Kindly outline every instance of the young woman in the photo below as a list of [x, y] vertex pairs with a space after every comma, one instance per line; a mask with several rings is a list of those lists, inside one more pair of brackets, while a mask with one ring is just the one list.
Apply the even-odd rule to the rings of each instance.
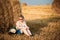
[[22, 34], [23, 33], [27, 35], [27, 36], [31, 36], [32, 34], [30, 31], [28, 26], [27, 26], [23, 16], [20, 16], [17, 22], [16, 23], [16, 29], [20, 30]]

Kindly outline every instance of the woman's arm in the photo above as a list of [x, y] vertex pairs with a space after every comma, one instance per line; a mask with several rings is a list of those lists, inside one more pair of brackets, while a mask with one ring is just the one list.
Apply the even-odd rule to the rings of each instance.
[[24, 20], [25, 27], [28, 28], [29, 28], [27, 25], [25, 21]]
[[22, 29], [24, 27], [20, 27], [20, 23], [18, 21], [16, 24], [16, 29]]

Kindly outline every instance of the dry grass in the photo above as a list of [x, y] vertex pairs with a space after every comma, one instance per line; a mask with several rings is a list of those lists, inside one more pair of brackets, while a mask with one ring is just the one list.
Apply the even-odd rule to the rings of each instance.
[[[31, 37], [29, 37], [27, 36], [23, 34], [24, 35], [20, 34], [22, 35], [17, 34], [19, 35], [14, 34], [10, 35], [6, 33], [7, 34], [1, 34], [2, 36], [1, 35], [0, 40], [56, 40], [60, 40], [59, 36], [60, 38], [60, 14], [58, 15], [59, 14], [55, 14], [51, 12], [47, 15], [47, 13], [41, 14], [42, 13], [38, 14], [28, 14], [30, 13], [26, 14], [28, 13], [23, 13], [24, 16], [27, 22], [27, 24], [30, 28], [31, 32], [35, 35]], [[49, 7], [50, 7], [50, 6], [49, 5]], [[46, 9], [45, 8], [45, 10], [46, 10]], [[49, 8], [49, 10], [50, 10], [50, 9]], [[37, 10], [36, 9], [36, 11], [37, 11]], [[25, 12], [25, 11], [24, 10], [24, 12]], [[43, 10], [43, 12], [44, 12], [44, 11]], [[4, 36], [4, 39], [3, 38]]]
[[58, 16], [56, 15], [60, 16], [60, 14], [55, 14], [52, 9], [52, 6], [50, 5], [43, 5], [45, 6], [39, 5], [41, 6], [23, 6], [22, 9], [22, 13], [25, 18], [25, 20], [33, 20], [40, 19], [44, 19], [56, 16]]
[[[35, 36], [29, 37], [23, 34], [24, 35], [20, 34], [22, 35], [17, 34], [19, 35], [13, 34], [11, 35], [7, 34], [3, 34], [3, 36], [0, 36], [3, 37], [4, 36], [4, 40], [60, 40], [59, 36], [60, 38], [60, 18], [59, 17], [55, 18], [57, 17], [53, 18], [52, 18], [41, 20], [37, 20], [38, 23], [36, 23], [36, 20], [28, 21], [27, 22], [27, 23], [30, 27], [30, 29], [34, 35]], [[1, 38], [1, 39], [2, 39], [3, 38]]]

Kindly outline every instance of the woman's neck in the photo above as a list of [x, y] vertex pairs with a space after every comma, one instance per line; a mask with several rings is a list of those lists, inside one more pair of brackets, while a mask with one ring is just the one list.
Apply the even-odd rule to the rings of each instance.
[[22, 23], [23, 23], [23, 21], [19, 21]]

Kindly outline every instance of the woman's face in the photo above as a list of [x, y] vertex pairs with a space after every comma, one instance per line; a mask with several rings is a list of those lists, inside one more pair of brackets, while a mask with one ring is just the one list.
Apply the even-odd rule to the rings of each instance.
[[23, 18], [21, 17], [19, 17], [19, 21], [23, 22]]

